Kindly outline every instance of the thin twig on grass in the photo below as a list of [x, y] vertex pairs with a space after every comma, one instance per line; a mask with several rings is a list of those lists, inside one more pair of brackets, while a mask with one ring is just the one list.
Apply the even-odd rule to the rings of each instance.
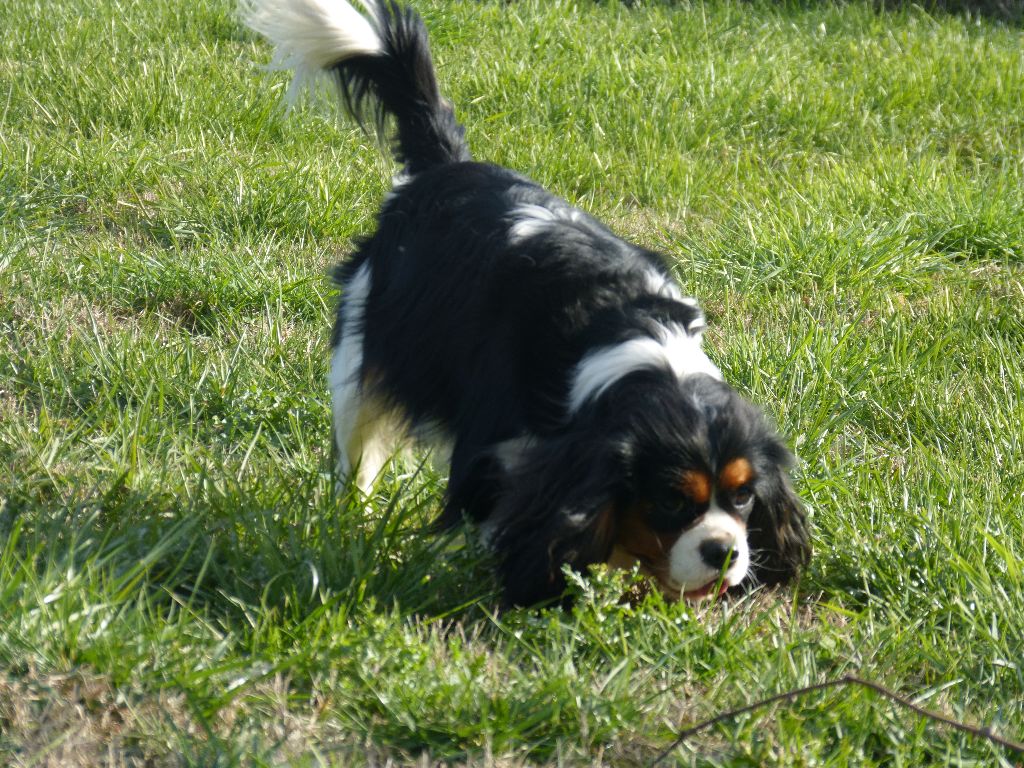
[[716, 724], [765, 707], [780, 701], [790, 701], [803, 695], [830, 688], [851, 685], [857, 685], [870, 689], [901, 706], [910, 710], [925, 718], [939, 722], [957, 730], [985, 739], [1020, 755], [1024, 755], [1024, 743], [1015, 741], [1002, 737], [995, 733], [987, 726], [975, 726], [926, 709], [914, 703], [907, 698], [876, 682], [870, 681], [853, 674], [848, 674], [839, 678], [782, 692], [742, 707], [728, 710], [680, 731], [675, 739], [651, 764], [652, 768], [660, 763], [674, 750], [691, 736]]

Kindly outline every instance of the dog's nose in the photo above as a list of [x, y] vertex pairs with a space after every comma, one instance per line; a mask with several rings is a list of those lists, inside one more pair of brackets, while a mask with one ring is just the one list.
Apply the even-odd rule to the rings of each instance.
[[716, 571], [720, 571], [733, 551], [734, 547], [734, 541], [717, 538], [711, 538], [703, 541], [699, 546], [699, 552], [701, 557], [705, 564]]

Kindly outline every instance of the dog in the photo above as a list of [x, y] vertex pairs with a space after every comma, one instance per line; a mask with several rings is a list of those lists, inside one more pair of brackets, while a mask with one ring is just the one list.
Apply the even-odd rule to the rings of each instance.
[[366, 495], [395, 447], [405, 438], [443, 440], [450, 448], [449, 480], [439, 526], [475, 523], [494, 552], [506, 602], [527, 605], [560, 598], [566, 588], [564, 566], [581, 571], [594, 564], [639, 570], [670, 599], [698, 599], [744, 585], [786, 583], [807, 563], [811, 550], [805, 512], [787, 477], [792, 455], [759, 410], [734, 392], [701, 347], [706, 321], [696, 300], [681, 294], [660, 254], [624, 240], [596, 219], [511, 169], [474, 161], [453, 108], [440, 94], [424, 24], [418, 13], [398, 0], [361, 0], [361, 11], [344, 0], [244, 0], [243, 20], [276, 45], [275, 65], [295, 70], [294, 89], [323, 72], [331, 76], [346, 112], [389, 144], [401, 169], [381, 207], [375, 232], [358, 242], [354, 255], [335, 271], [342, 295], [331, 341], [330, 386], [339, 478], [351, 480]]

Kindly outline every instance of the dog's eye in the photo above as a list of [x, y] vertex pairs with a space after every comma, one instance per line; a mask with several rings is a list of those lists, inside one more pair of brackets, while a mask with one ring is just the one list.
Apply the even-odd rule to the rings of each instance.
[[753, 505], [754, 497], [754, 493], [752, 488], [746, 484], [736, 489], [733, 495], [733, 507], [738, 511], [743, 512]]

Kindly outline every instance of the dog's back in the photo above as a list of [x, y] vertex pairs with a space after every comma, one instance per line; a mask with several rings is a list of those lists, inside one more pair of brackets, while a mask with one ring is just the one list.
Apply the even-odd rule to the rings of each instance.
[[[381, 209], [377, 230], [337, 272], [343, 295], [333, 339], [336, 350], [332, 386], [348, 413], [372, 391], [375, 413], [400, 407], [402, 420], [415, 429], [434, 424], [472, 450], [522, 433], [552, 430], [564, 424], [571, 381], [566, 372], [594, 345], [614, 342], [623, 329], [613, 322], [608, 338], [600, 338], [602, 312], [618, 320], [623, 306], [657, 284], [669, 299], [680, 296], [657, 255], [621, 240], [598, 221], [515, 172], [473, 160], [452, 107], [440, 95], [423, 22], [414, 11], [391, 0], [365, 4], [365, 17], [343, 0], [252, 0], [247, 7], [247, 21], [277, 45], [276, 62], [296, 70], [296, 84], [320, 70], [334, 76], [344, 107], [363, 125], [373, 125], [382, 141], [389, 141], [402, 170]], [[702, 321], [696, 305], [668, 302], [662, 307], [687, 327]], [[351, 430], [344, 416], [340, 439]]]

